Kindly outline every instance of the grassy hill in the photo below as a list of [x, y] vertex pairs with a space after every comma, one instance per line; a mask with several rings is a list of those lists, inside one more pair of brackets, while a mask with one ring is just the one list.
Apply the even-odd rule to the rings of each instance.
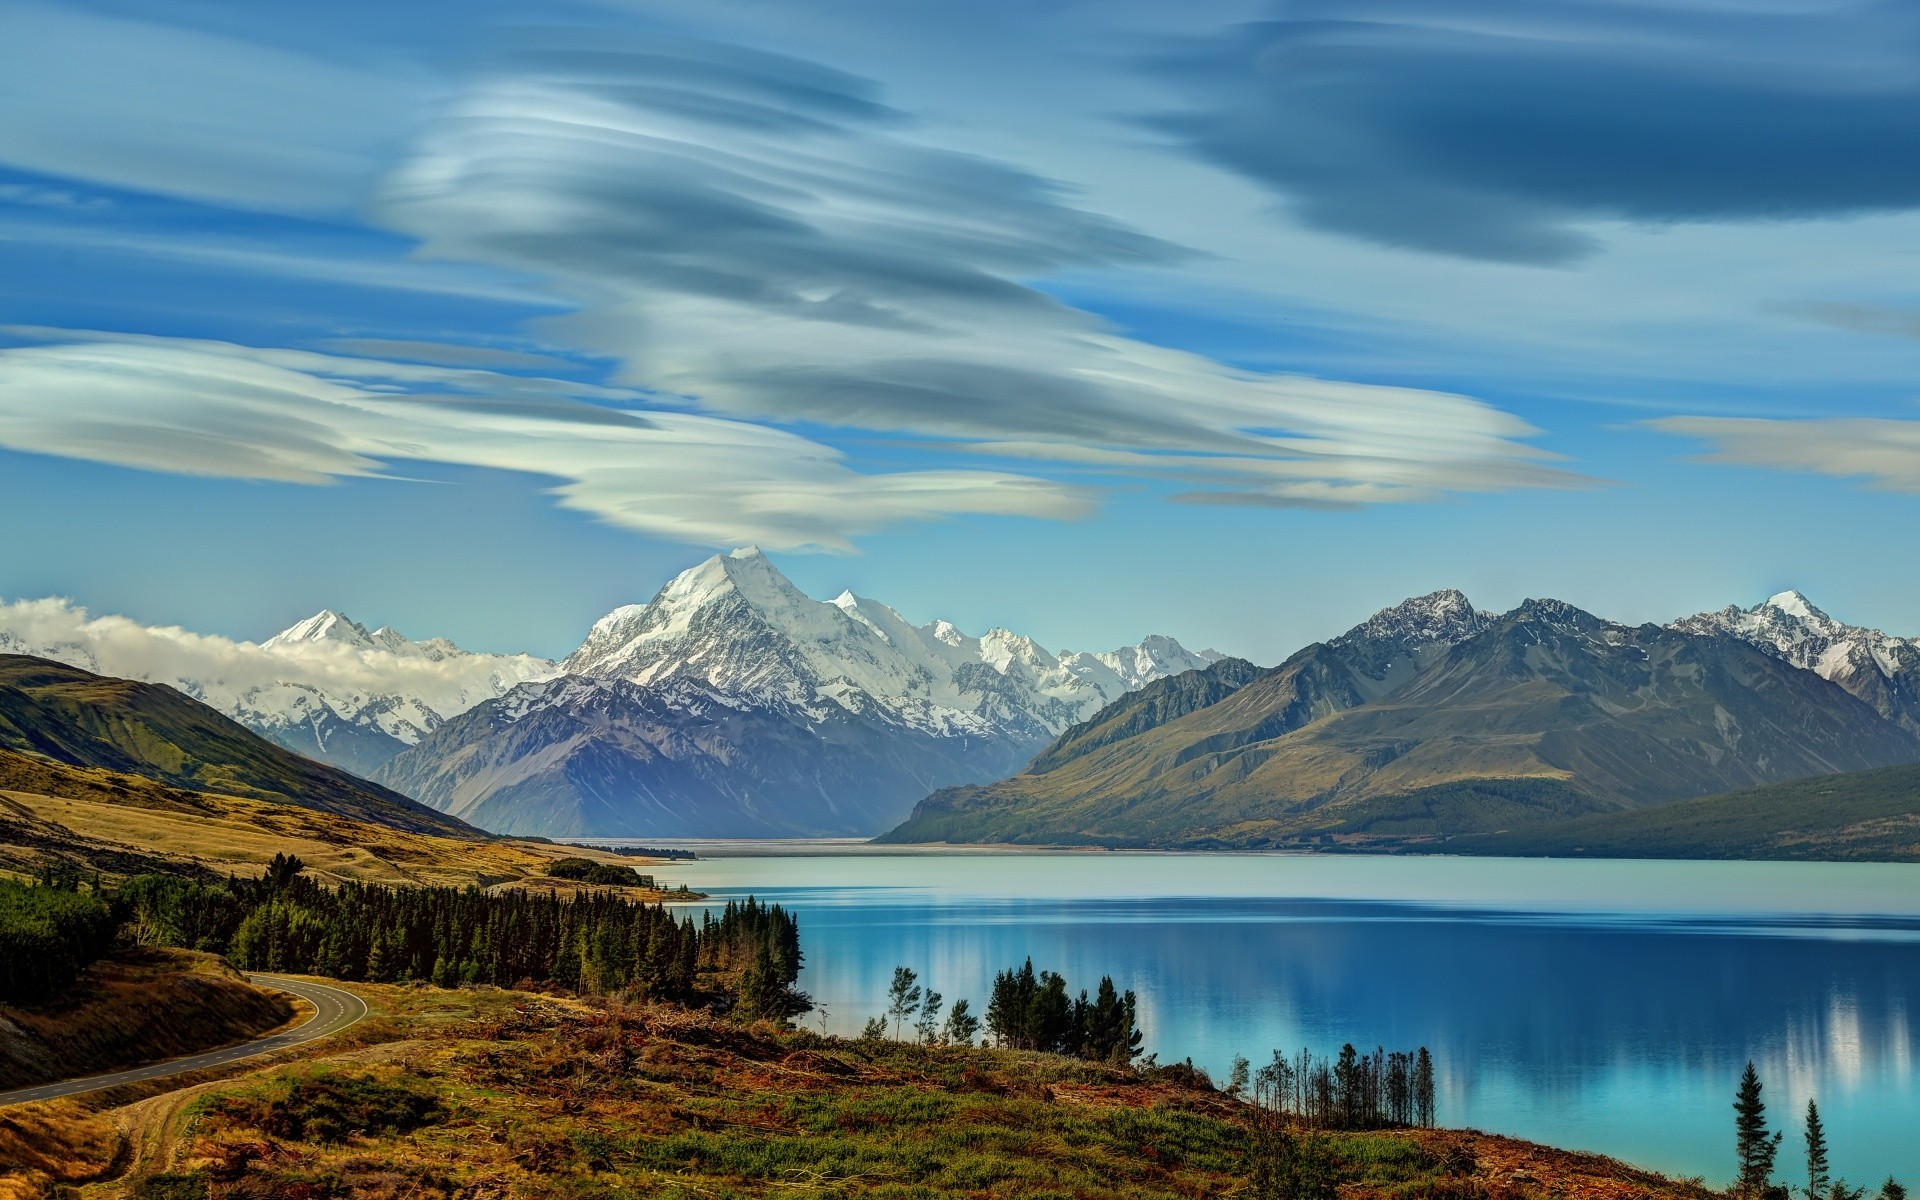
[[189, 791], [137, 776], [72, 766], [0, 749], [0, 874], [33, 875], [44, 863], [61, 863], [111, 878], [149, 872], [257, 875], [277, 852], [297, 855], [315, 876], [331, 882], [354, 880], [391, 885], [525, 887], [568, 891], [589, 885], [547, 874], [556, 863], [584, 858], [613, 865], [631, 865], [638, 860], [587, 848], [502, 838], [483, 840], [407, 831], [283, 803]]
[[1655, 808], [1583, 817], [1554, 826], [1458, 839], [1448, 844], [1448, 851], [1519, 856], [1920, 861], [1920, 766], [1899, 766], [1875, 770], [1828, 775], [1684, 801]]
[[280, 802], [409, 831], [470, 838], [485, 836], [464, 823], [389, 789], [283, 749], [170, 687], [100, 676], [70, 666], [28, 656], [0, 655], [0, 748], [68, 764], [140, 776], [183, 789]]

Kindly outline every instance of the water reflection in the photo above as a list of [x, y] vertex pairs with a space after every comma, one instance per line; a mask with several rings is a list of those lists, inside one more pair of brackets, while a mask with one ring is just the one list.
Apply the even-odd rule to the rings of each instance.
[[[1587, 905], [1570, 914], [1541, 907], [1295, 896], [1223, 895], [1019, 898], [1013, 885], [857, 886], [863, 863], [792, 871], [833, 885], [778, 887], [775, 865], [703, 865], [711, 890], [733, 882], [799, 909], [809, 961], [800, 983], [824, 1005], [827, 1028], [850, 1033], [883, 1007], [884, 983], [894, 964], [912, 965], [950, 999], [967, 995], [980, 1010], [993, 972], [1028, 956], [1089, 988], [1105, 973], [1140, 994], [1148, 1048], [1222, 1072], [1236, 1052], [1258, 1060], [1274, 1047], [1431, 1046], [1439, 1061], [1443, 1120], [1616, 1155], [1650, 1167], [1724, 1180], [1731, 1172], [1731, 1093], [1747, 1058], [1759, 1064], [1775, 1117], [1798, 1114], [1812, 1095], [1826, 1114], [1837, 1170], [1860, 1183], [1901, 1172], [1917, 1183], [1913, 1000], [1920, 991], [1920, 923], [1903, 895], [1880, 912], [1848, 917], [1830, 903], [1816, 916], [1787, 916], [1750, 902], [1666, 912]], [[995, 864], [996, 872], [1045, 871], [1045, 859]]]

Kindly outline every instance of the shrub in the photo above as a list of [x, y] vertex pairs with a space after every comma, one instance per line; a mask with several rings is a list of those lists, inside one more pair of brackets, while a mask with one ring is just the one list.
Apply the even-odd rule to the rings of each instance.
[[396, 1134], [409, 1132], [443, 1117], [444, 1109], [436, 1095], [413, 1083], [384, 1081], [374, 1076], [328, 1073], [285, 1080], [272, 1095], [255, 1098], [224, 1098], [210, 1110], [237, 1122], [292, 1140], [338, 1143], [353, 1134]]

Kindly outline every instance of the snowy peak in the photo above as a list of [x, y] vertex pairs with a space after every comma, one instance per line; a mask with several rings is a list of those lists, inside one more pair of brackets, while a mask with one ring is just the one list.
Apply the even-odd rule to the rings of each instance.
[[1734, 606], [1681, 619], [1668, 628], [1694, 635], [1728, 635], [1802, 669], [1813, 671], [1871, 705], [1882, 714], [1920, 733], [1920, 641], [1840, 622], [1812, 604], [1801, 591], [1783, 591], [1748, 609]]
[[1466, 640], [1487, 628], [1494, 618], [1492, 614], [1475, 609], [1463, 592], [1453, 589], [1443, 589], [1423, 596], [1411, 598], [1377, 613], [1336, 640], [1336, 644], [1349, 644], [1361, 641], [1396, 642], [1409, 647], [1454, 643]]
[[[263, 642], [263, 648], [286, 647], [302, 643], [331, 642], [363, 648], [372, 648], [375, 644], [373, 635], [363, 626], [343, 614], [331, 609], [323, 609], [318, 613], [289, 627]], [[383, 628], [382, 633], [392, 633]]]
[[644, 606], [624, 606], [596, 623], [583, 645], [562, 664], [565, 672], [650, 685], [691, 680], [744, 704], [796, 712], [817, 723], [855, 712], [944, 736], [970, 735], [1039, 738], [1049, 737], [1123, 693], [1150, 680], [1208, 663], [1169, 638], [1157, 638], [1104, 655], [1056, 655], [1023, 634], [998, 627], [974, 638], [944, 619], [917, 626], [883, 603], [845, 591], [824, 603], [806, 596], [755, 548], [714, 556], [675, 576]]

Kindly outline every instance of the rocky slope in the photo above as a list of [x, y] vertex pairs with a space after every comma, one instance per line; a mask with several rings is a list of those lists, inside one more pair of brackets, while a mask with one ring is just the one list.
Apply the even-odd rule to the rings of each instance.
[[656, 837], [865, 835], [889, 829], [930, 789], [1004, 777], [1060, 732], [1137, 686], [1211, 662], [1162, 637], [1104, 654], [1056, 654], [1007, 629], [972, 638], [943, 620], [915, 626], [886, 605], [847, 593], [828, 603], [806, 597], [755, 549], [712, 557], [669, 582], [649, 604], [620, 608], [597, 623], [554, 682], [526, 686], [447, 722], [380, 770], [378, 779], [488, 829], [526, 834]]
[[1817, 673], [1874, 707], [1877, 712], [1920, 734], [1920, 639], [1909, 639], [1846, 624], [1815, 607], [1801, 592], [1788, 590], [1748, 609], [1730, 606], [1717, 612], [1699, 614], [1677, 621], [1670, 627], [1683, 632], [1724, 634], [1739, 639], [1796, 666]]
[[[1385, 611], [1332, 642], [1311, 646], [1221, 699], [1045, 770], [1027, 772], [994, 785], [935, 792], [887, 841], [996, 841], [1198, 846], [1287, 844], [1329, 836], [1436, 837], [1564, 819], [1813, 775], [1920, 761], [1920, 739], [1835, 684], [1727, 635], [1616, 625], [1554, 600], [1531, 601], [1498, 618], [1476, 611], [1455, 593], [1436, 593]], [[1065, 744], [1087, 735], [1084, 726], [1062, 737]]]

